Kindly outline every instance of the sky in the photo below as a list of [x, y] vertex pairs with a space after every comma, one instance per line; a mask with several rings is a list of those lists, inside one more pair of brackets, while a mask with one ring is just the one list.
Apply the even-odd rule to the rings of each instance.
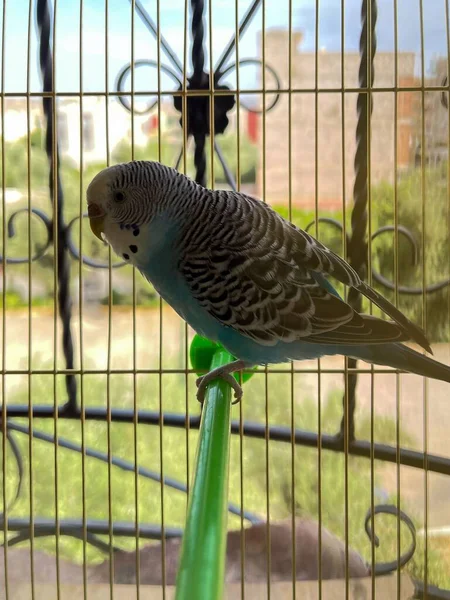
[[[82, 51], [80, 55], [80, 0], [56, 0], [56, 86], [58, 92], [80, 92], [80, 62], [82, 66], [82, 90], [91, 92], [105, 91], [107, 79], [110, 92], [120, 69], [131, 60], [131, 0], [108, 0], [108, 61], [105, 60], [106, 31], [105, 0], [83, 0]], [[25, 92], [27, 88], [27, 64], [29, 16], [29, 0], [3, 0], [6, 4], [4, 74], [4, 88], [6, 92]], [[356, 51], [359, 45], [361, 0], [319, 0], [319, 33], [317, 46], [327, 51], [340, 51], [342, 42], [341, 21], [341, 5], [344, 4], [344, 51]], [[445, 9], [446, 0], [421, 0], [424, 7], [423, 20], [423, 46], [426, 72], [436, 56], [447, 56], [447, 39]], [[421, 53], [420, 0], [397, 0], [398, 20], [398, 47], [400, 51], [412, 51], [417, 53], [416, 72], [421, 75]], [[185, 0], [160, 0], [160, 31], [183, 63], [185, 31], [184, 20]], [[215, 63], [235, 30], [235, 0], [212, 0], [211, 17], [213, 31], [212, 54]], [[301, 47], [304, 51], [312, 51], [316, 48], [316, 0], [292, 0], [292, 27], [303, 32]], [[395, 0], [378, 0], [377, 42], [380, 51], [394, 51], [394, 12]], [[134, 59], [157, 59], [157, 44], [137, 13], [134, 20]], [[289, 0], [265, 0], [265, 27], [287, 27], [289, 23]], [[240, 44], [240, 58], [253, 58], [257, 56], [257, 34], [262, 28], [262, 11], [260, 7]], [[31, 42], [30, 51], [30, 90], [36, 92], [41, 90], [38, 63], [35, 6], [36, 0], [32, 0]], [[135, 90], [157, 89], [156, 70], [146, 67], [136, 73]], [[248, 67], [241, 70], [241, 87], [252, 86], [255, 80], [255, 69]], [[150, 17], [157, 23], [157, 0], [141, 0]], [[206, 66], [209, 71], [209, 3], [205, 2], [207, 11], [206, 26], [207, 45]], [[173, 80], [163, 74], [161, 81], [162, 89], [168, 91], [174, 88]], [[247, 0], [238, 0], [239, 19], [243, 16], [251, 3]], [[172, 62], [161, 52], [161, 61], [173, 69]], [[190, 52], [190, 37], [188, 37], [188, 52]], [[0, 23], [3, 32], [3, 23], [0, 15]], [[228, 63], [234, 62], [234, 54]]]

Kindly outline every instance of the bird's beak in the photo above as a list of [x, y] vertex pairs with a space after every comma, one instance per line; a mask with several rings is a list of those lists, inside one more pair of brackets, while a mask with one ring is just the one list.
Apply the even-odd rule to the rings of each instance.
[[104, 230], [104, 220], [105, 214], [102, 208], [94, 203], [88, 204], [88, 215], [90, 223], [90, 227], [95, 236], [103, 242], [102, 234]]

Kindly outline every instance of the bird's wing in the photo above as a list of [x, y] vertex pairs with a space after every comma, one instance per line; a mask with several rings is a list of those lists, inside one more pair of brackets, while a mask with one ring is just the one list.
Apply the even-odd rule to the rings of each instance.
[[285, 222], [293, 230], [296, 241], [297, 249], [293, 258], [299, 265], [312, 271], [318, 273], [331, 275], [343, 284], [353, 287], [370, 300], [394, 320], [406, 335], [406, 339], [412, 339], [427, 351], [433, 353], [430, 345], [422, 329], [411, 321], [391, 303], [361, 279], [353, 268], [342, 258], [327, 248], [317, 240], [304, 231], [297, 228], [292, 224]]
[[359, 277], [348, 265], [321, 245], [314, 246], [313, 239], [291, 225], [262, 203], [246, 197], [246, 208], [240, 207], [239, 219], [230, 227], [226, 220], [217, 219], [218, 227], [204, 228], [200, 242], [186, 241], [188, 250], [180, 261], [179, 268], [193, 296], [205, 310], [223, 324], [264, 345], [273, 345], [280, 341], [289, 342], [300, 340], [322, 343], [345, 344], [377, 343], [410, 339], [408, 333], [395, 324], [356, 313], [350, 306], [323, 287], [317, 279], [315, 273], [331, 273], [338, 278], [345, 278], [349, 285], [362, 285]]

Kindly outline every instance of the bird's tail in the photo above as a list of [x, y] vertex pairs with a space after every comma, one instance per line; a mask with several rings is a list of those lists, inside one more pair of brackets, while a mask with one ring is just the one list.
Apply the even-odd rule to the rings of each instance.
[[450, 366], [444, 364], [430, 358], [400, 343], [392, 343], [390, 344], [369, 345], [364, 347], [358, 347], [357, 354], [354, 350], [351, 354], [355, 358], [359, 358], [367, 362], [383, 365], [417, 374], [423, 376], [444, 381], [450, 383]]

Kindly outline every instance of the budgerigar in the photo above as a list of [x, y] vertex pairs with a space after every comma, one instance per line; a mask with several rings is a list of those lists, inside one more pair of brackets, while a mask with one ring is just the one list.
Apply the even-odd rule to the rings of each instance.
[[[231, 373], [256, 366], [339, 354], [450, 382], [450, 368], [399, 343], [411, 339], [431, 353], [431, 349], [423, 332], [390, 303], [364, 282], [348, 263], [311, 236], [284, 219], [265, 203], [242, 193], [206, 189], [173, 169], [154, 161], [133, 161], [106, 168], [96, 175], [87, 189], [88, 214], [92, 231], [101, 239], [103, 235], [116, 253], [139, 270], [153, 285], [162, 298], [199, 334], [223, 345], [237, 360], [211, 371], [197, 381], [199, 401], [203, 400], [206, 387], [213, 379], [220, 377], [232, 385], [238, 400], [243, 392]], [[354, 311], [336, 292], [325, 275], [331, 275], [344, 284], [355, 288], [385, 312], [394, 321], [388, 321]]]

